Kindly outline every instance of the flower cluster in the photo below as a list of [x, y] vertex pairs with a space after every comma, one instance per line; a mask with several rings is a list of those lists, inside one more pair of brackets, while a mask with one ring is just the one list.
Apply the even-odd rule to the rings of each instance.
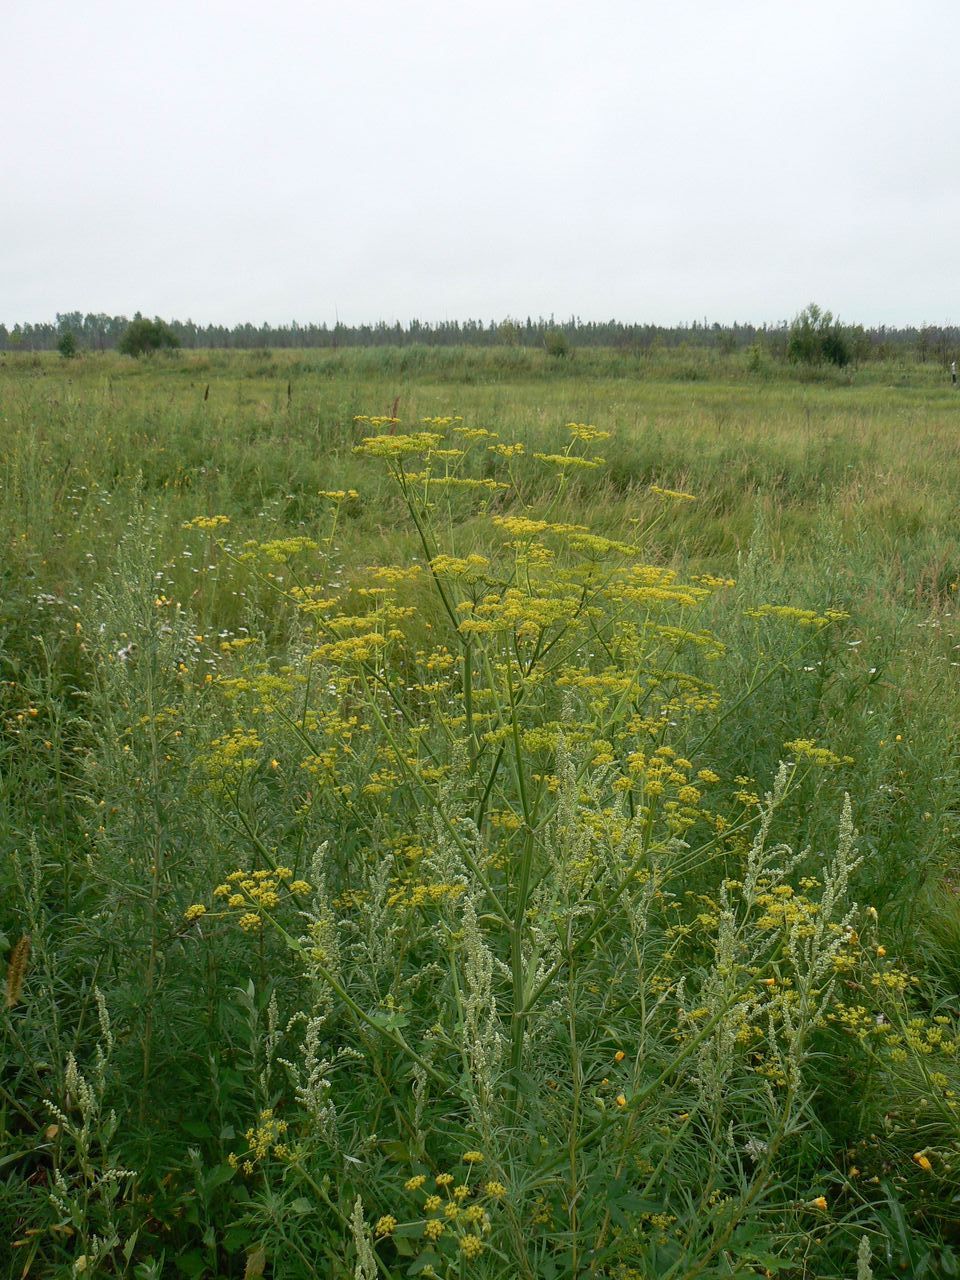
[[[219, 900], [225, 909], [212, 918], [237, 913], [237, 922], [242, 930], [249, 931], [262, 927], [264, 914], [275, 911], [285, 901], [296, 901], [311, 892], [311, 886], [303, 879], [295, 879], [293, 870], [285, 865], [271, 870], [259, 869], [254, 871], [234, 870], [213, 890], [213, 897]], [[196, 903], [186, 908], [185, 917], [189, 923], [210, 914], [205, 904]]]
[[[412, 1225], [419, 1228], [422, 1238], [433, 1246], [467, 1262], [474, 1260], [485, 1251], [485, 1239], [492, 1231], [491, 1210], [507, 1196], [507, 1188], [504, 1182], [480, 1171], [486, 1160], [482, 1152], [472, 1150], [464, 1153], [462, 1161], [466, 1168], [460, 1178], [449, 1172], [441, 1172], [432, 1177], [425, 1173], [416, 1173], [405, 1181], [404, 1190], [417, 1199], [419, 1211]], [[377, 1222], [373, 1233], [380, 1237], [391, 1235], [400, 1224], [393, 1214], [385, 1214]]]
[[197, 516], [189, 521], [183, 523], [182, 528], [187, 529], [195, 529], [207, 531], [214, 530], [228, 525], [231, 521], [229, 516], [221, 514], [210, 516]]
[[279, 1160], [289, 1160], [291, 1153], [289, 1147], [283, 1139], [288, 1130], [288, 1122], [276, 1118], [272, 1109], [264, 1109], [260, 1111], [257, 1124], [247, 1129], [244, 1136], [248, 1144], [247, 1150], [238, 1154], [231, 1152], [226, 1159], [230, 1166], [248, 1176], [254, 1172], [256, 1165], [271, 1156]]

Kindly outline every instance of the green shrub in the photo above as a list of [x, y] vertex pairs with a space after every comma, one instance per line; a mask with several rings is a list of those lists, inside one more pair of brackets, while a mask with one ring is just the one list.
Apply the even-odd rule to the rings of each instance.
[[791, 327], [788, 343], [788, 357], [792, 362], [818, 366], [825, 361], [842, 368], [850, 362], [850, 343], [843, 327], [830, 311], [823, 312], [816, 304], [811, 304], [797, 316]]
[[570, 346], [567, 336], [564, 331], [558, 328], [552, 328], [545, 333], [544, 346], [547, 354], [556, 359], [563, 359], [569, 354]]
[[140, 318], [132, 322], [117, 344], [121, 354], [137, 357], [156, 351], [162, 348], [172, 349], [180, 347], [180, 341], [176, 334], [159, 318], [152, 320]]

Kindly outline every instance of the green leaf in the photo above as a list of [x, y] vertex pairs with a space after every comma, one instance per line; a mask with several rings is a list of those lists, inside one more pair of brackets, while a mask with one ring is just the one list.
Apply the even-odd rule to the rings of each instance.
[[137, 1240], [139, 1233], [139, 1228], [137, 1228], [126, 1241], [123, 1247], [122, 1252], [125, 1262], [129, 1265]]
[[406, 1274], [411, 1276], [421, 1274], [428, 1266], [438, 1270], [442, 1265], [442, 1259], [439, 1254], [428, 1250], [424, 1250], [407, 1270]]
[[242, 1228], [236, 1228], [227, 1231], [223, 1239], [224, 1248], [230, 1253], [234, 1253], [249, 1247], [252, 1239], [252, 1233], [250, 1229]]
[[201, 1250], [192, 1250], [179, 1256], [175, 1261], [176, 1268], [186, 1275], [200, 1277], [207, 1269], [207, 1259]]
[[408, 1145], [401, 1141], [385, 1141], [381, 1144], [381, 1149], [391, 1160], [407, 1164], [414, 1164], [414, 1157]]
[[192, 1137], [200, 1139], [209, 1138], [213, 1138], [213, 1133], [209, 1125], [202, 1121], [192, 1120], [187, 1120], [182, 1123], [182, 1128]]
[[369, 1020], [376, 1026], [391, 1031], [397, 1031], [409, 1025], [410, 1019], [408, 1015], [394, 1010], [376, 1010], [369, 1015]]
[[236, 1172], [231, 1165], [224, 1163], [213, 1168], [204, 1178], [204, 1185], [206, 1190], [210, 1191], [224, 1184], [234, 1178]]

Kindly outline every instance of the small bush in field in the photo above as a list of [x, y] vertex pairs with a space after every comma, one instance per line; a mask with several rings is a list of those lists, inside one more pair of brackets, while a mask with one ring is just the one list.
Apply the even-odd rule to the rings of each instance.
[[76, 355], [77, 349], [77, 342], [74, 333], [67, 329], [60, 337], [57, 344], [57, 349], [62, 357], [67, 359], [72, 358]]
[[544, 346], [548, 355], [555, 359], [562, 359], [568, 357], [570, 350], [569, 339], [562, 329], [552, 328], [546, 332], [544, 339]]
[[840, 367], [847, 366], [851, 357], [850, 344], [845, 329], [830, 311], [823, 312], [816, 304], [810, 304], [794, 321], [790, 330], [787, 351], [788, 357], [792, 362], [810, 365], [818, 365], [825, 362]]
[[176, 334], [161, 320], [136, 319], [132, 322], [117, 344], [121, 354], [137, 357], [162, 349], [172, 349], [180, 347], [180, 341]]

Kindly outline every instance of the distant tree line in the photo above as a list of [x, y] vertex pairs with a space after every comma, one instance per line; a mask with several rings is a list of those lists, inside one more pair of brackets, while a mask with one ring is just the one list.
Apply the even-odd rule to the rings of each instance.
[[510, 346], [545, 349], [559, 357], [576, 348], [615, 348], [636, 354], [682, 347], [715, 349], [724, 355], [747, 349], [777, 359], [844, 364], [898, 356], [947, 366], [960, 349], [960, 326], [901, 327], [846, 325], [811, 304], [792, 321], [760, 326], [747, 323], [724, 325], [697, 320], [674, 326], [615, 321], [586, 321], [574, 316], [562, 322], [551, 318], [425, 322], [361, 324], [271, 324], [200, 325], [190, 320], [146, 320], [138, 313], [133, 317], [77, 312], [58, 313], [52, 322], [0, 325], [0, 351], [90, 351], [121, 350], [130, 331], [168, 334], [161, 345], [197, 349], [255, 349], [375, 347], [424, 345], [433, 347], [478, 346]]

